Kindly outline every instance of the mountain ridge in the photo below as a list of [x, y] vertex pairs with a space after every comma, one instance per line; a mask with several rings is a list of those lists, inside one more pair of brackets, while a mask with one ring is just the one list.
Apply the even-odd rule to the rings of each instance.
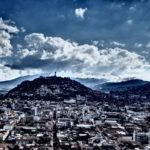
[[71, 78], [61, 77], [57, 77], [53, 76], [49, 77], [42, 77], [42, 76], [40, 77], [35, 79], [31, 81], [25, 81], [20, 84], [16, 87], [9, 91], [6, 95], [7, 98], [11, 98], [30, 99], [50, 99], [59, 100], [57, 99], [63, 100], [61, 99], [76, 98], [77, 96], [78, 95], [83, 96], [90, 99], [99, 99], [104, 96], [103, 95], [101, 92], [98, 92], [91, 89], [74, 80], [69, 79]]
[[[70, 78], [72, 79], [78, 82], [79, 82], [87, 87], [92, 89], [95, 90], [104, 92], [117, 91], [124, 91], [130, 89], [134, 89], [138, 86], [144, 85], [145, 84], [150, 82], [148, 81], [141, 80], [139, 79], [131, 78], [118, 82], [109, 82], [105, 79], [91, 78]], [[25, 81], [29, 80], [30, 81], [34, 80], [36, 78], [40, 77], [40, 75], [34, 75], [32, 76], [25, 76], [10, 80], [6, 81], [1, 81], [0, 84], [0, 93], [2, 94], [6, 94], [7, 92], [15, 87], [22, 82]], [[45, 75], [44, 77], [46, 77]]]
[[95, 90], [104, 91], [125, 91], [130, 89], [134, 89], [138, 87], [139, 86], [145, 85], [146, 84], [150, 82], [138, 79], [129, 79], [131, 80], [127, 80], [118, 82], [107, 82], [103, 84], [96, 85], [94, 88]]

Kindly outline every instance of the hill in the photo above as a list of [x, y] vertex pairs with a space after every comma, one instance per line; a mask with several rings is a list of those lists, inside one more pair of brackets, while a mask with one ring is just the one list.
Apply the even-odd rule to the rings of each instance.
[[126, 91], [130, 89], [135, 89], [139, 87], [148, 84], [146, 83], [150, 83], [148, 81], [144, 81], [139, 79], [130, 79], [132, 80], [128, 80], [119, 82], [109, 82], [101, 84], [95, 86], [94, 89], [101, 91]]
[[150, 100], [150, 83], [145, 83], [147, 84], [140, 85], [135, 87], [131, 89], [129, 89], [122, 91], [113, 91], [110, 93], [117, 95], [118, 95], [127, 99], [137, 99], [137, 98], [141, 99], [141, 98], [143, 99]]
[[72, 98], [76, 99], [79, 96], [87, 97], [85, 98], [88, 100], [99, 100], [104, 98], [105, 94], [93, 90], [85, 86], [74, 80], [72, 80], [69, 78], [56, 77], [54, 76], [48, 77], [44, 77], [40, 76], [42, 77], [37, 78], [32, 81], [25, 81], [20, 84], [16, 87], [9, 91], [7, 95], [5, 96], [8, 98], [30, 99], [32, 100], [36, 99], [55, 100], [71, 99]]
[[[0, 93], [4, 94], [8, 92], [10, 90], [15, 87], [22, 82], [28, 80], [30, 81], [34, 79], [39, 77], [40, 75], [30, 75], [26, 76], [22, 76], [11, 80], [1, 81], [0, 82]], [[76, 81], [77, 81], [86, 86], [90, 88], [94, 89], [95, 86], [106, 82], [106, 80], [105, 79], [89, 78], [71, 78]], [[46, 77], [49, 74], [42, 74], [42, 76]]]
[[0, 81], [0, 93], [3, 93], [1, 94], [6, 93], [10, 90], [15, 87], [22, 82], [26, 80], [32, 80], [38, 77], [40, 75], [35, 75], [31, 76], [27, 75], [29, 76], [24, 76], [13, 79], [12, 80]]

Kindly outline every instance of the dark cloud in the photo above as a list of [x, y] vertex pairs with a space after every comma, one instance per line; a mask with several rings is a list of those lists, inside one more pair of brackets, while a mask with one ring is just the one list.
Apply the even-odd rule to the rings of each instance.
[[12, 69], [17, 69], [21, 70], [29, 68], [31, 69], [34, 68], [40, 68], [46, 65], [51, 61], [49, 60], [41, 60], [33, 56], [28, 56], [30, 57], [26, 57], [20, 60], [12, 62], [14, 63], [12, 64], [7, 64], [4, 66], [9, 67]]
[[[123, 73], [127, 75], [133, 68], [135, 69], [140, 68], [139, 66], [149, 65], [150, 55], [149, 51], [150, 49], [149, 45], [150, 39], [150, 22], [149, 18], [150, 14], [150, 0], [12, 0], [6, 0], [4, 1], [0, 1], [0, 16], [5, 20], [12, 20], [18, 28], [24, 27], [27, 32], [20, 32], [15, 36], [6, 38], [7, 44], [7, 50], [11, 52], [12, 56], [3, 61], [6, 67], [13, 70], [40, 69], [46, 70], [55, 68], [59, 70], [68, 68], [75, 72], [96, 73], [101, 71], [106, 72], [112, 75], [124, 76]], [[34, 35], [37, 39], [33, 42], [33, 38], [28, 40], [23, 38], [33, 35], [33, 33], [43, 33], [41, 34]], [[71, 48], [71, 53], [68, 51], [70, 47], [65, 48], [66, 42]], [[86, 10], [85, 13], [76, 11], [77, 10]], [[139, 70], [132, 75], [136, 76]], [[132, 60], [132, 63], [128, 63], [129, 60]], [[78, 44], [74, 47], [73, 43]], [[145, 67], [141, 67], [144, 71]], [[2, 45], [4, 40], [1, 40]], [[42, 39], [46, 40], [41, 42]], [[57, 43], [51, 43], [55, 41]], [[18, 46], [20, 44], [20, 49]]]
[[118, 47], [104, 49], [100, 49], [96, 46], [88, 44], [81, 45], [75, 42], [63, 39], [59, 37], [48, 37], [41, 33], [33, 33], [25, 36], [25, 40], [27, 43], [25, 47], [20, 48], [18, 52], [14, 54], [14, 61], [10, 62], [11, 63], [6, 63], [5, 67], [9, 67], [13, 70], [39, 69], [44, 70], [44, 72], [56, 70], [60, 72], [60, 71], [67, 70], [75, 74], [81, 75], [86, 77], [90, 75], [100, 77], [105, 74], [108, 74], [107, 78], [110, 78], [110, 75], [121, 77], [123, 76], [128, 77], [126, 73], [127, 70], [130, 74], [136, 70], [140, 70], [149, 65], [145, 60], [145, 58], [133, 52], [130, 52], [126, 49], [120, 48], [125, 46], [115, 41], [111, 42]]

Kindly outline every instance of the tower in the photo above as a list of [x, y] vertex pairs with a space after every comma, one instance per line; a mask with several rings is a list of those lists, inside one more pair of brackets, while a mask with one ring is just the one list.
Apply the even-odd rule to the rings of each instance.
[[137, 142], [136, 141], [137, 136], [137, 132], [138, 131], [134, 130], [133, 135], [132, 139], [133, 137], [133, 141]]
[[54, 72], [54, 77], [56, 77], [56, 72]]
[[31, 115], [36, 116], [38, 115], [37, 107], [33, 107], [31, 110]]

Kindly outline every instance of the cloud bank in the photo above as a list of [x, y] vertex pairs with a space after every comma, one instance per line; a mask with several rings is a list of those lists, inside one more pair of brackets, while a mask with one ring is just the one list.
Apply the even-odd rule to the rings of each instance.
[[10, 56], [12, 53], [13, 46], [11, 44], [11, 39], [13, 36], [13, 34], [15, 34], [19, 32], [19, 29], [15, 26], [9, 25], [9, 21], [6, 22], [5, 20], [4, 22], [2, 18], [0, 18], [0, 58], [8, 56]]
[[[81, 44], [68, 40], [66, 40], [60, 37], [56, 37], [46, 36], [41, 33], [31, 33], [33, 34], [26, 35], [24, 40], [26, 41], [26, 46], [22, 47], [14, 54], [15, 59], [12, 63], [5, 65], [11, 69], [20, 70], [24, 70], [28, 69], [29, 70], [33, 69], [37, 70], [40, 69], [44, 72], [49, 72], [56, 71], [66, 73], [66, 77], [68, 72], [71, 72], [72, 75], [80, 77], [91, 77], [106, 78], [109, 80], [116, 80], [129, 77], [130, 76], [139, 78], [139, 72], [142, 70], [146, 70], [149, 68], [149, 64], [144, 57], [134, 52], [131, 52], [124, 48], [123, 44], [116, 42], [112, 42], [116, 47], [110, 48], [100, 49], [98, 46], [90, 44]], [[122, 46], [118, 48], [117, 46]]]
[[[20, 76], [29, 75], [35, 74], [40, 72], [40, 69], [36, 70], [37, 69], [30, 70], [32, 69], [25, 69], [27, 70], [20, 69], [22, 70], [17, 69], [13, 69], [7, 66], [6, 64], [12, 62], [14, 58], [16, 52], [15, 52], [11, 41], [15, 35], [19, 33], [19, 29], [9, 20], [5, 21], [1, 18], [0, 19], [0, 81], [12, 79]], [[17, 60], [18, 59], [17, 57], [19, 56], [16, 56]]]
[[[68, 76], [68, 75], [80, 77], [88, 77], [105, 78], [109, 80], [117, 80], [129, 77], [147, 78], [149, 80], [148, 76], [150, 68], [150, 64], [145, 58], [145, 57], [133, 51], [132, 52], [127, 49], [125, 44], [115, 41], [110, 42], [110, 46], [108, 48], [104, 47], [104, 41], [93, 41], [92, 44], [80, 44], [76, 42], [72, 41], [68, 39], [64, 39], [61, 37], [47, 36], [42, 33], [33, 33], [25, 35], [24, 40], [24, 44], [17, 44], [14, 49], [12, 42], [13, 37], [17, 35], [20, 31], [18, 27], [10, 21], [4, 21], [1, 17], [0, 22], [0, 59], [0, 80], [5, 80], [25, 75], [29, 75], [38, 74], [56, 71], [64, 75]], [[135, 46], [140, 47], [140, 43], [136, 43]], [[103, 43], [103, 46], [98, 46]]]

